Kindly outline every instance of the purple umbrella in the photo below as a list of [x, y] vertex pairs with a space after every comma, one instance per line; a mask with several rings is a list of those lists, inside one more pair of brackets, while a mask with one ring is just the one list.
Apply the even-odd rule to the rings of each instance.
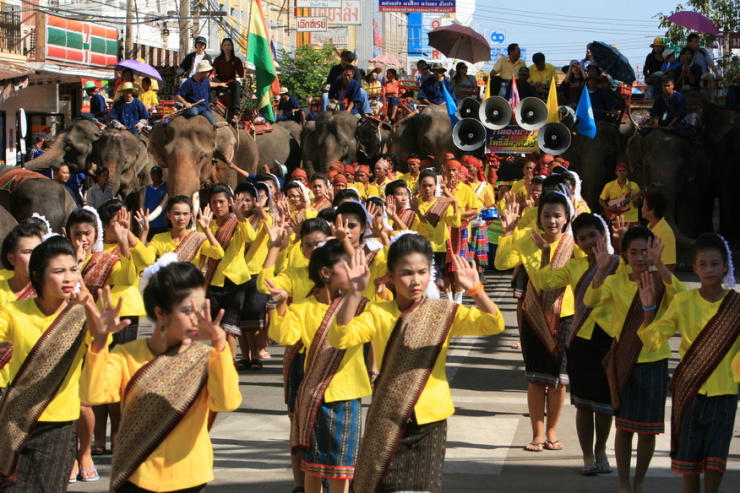
[[159, 81], [163, 81], [162, 77], [154, 67], [148, 64], [131, 59], [119, 62], [113, 66], [116, 70], [130, 69], [136, 75], [143, 77], [147, 77], [155, 79]]
[[485, 38], [471, 28], [460, 24], [452, 24], [447, 26], [443, 26], [428, 32], [429, 46], [436, 49], [449, 58], [464, 60], [473, 63], [489, 61], [491, 52], [490, 46]]
[[712, 20], [699, 13], [692, 11], [682, 11], [671, 15], [666, 19], [678, 25], [691, 29], [694, 31], [715, 35], [715, 36], [721, 33]]

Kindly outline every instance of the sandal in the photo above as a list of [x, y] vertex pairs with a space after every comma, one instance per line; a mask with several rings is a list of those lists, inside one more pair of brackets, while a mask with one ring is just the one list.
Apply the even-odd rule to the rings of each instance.
[[595, 475], [598, 471], [598, 463], [594, 462], [592, 465], [588, 466], [582, 466], [580, 470], [580, 474], [586, 476], [591, 476]]
[[263, 368], [263, 366], [260, 360], [261, 359], [252, 359], [250, 362], [250, 370], [256, 371], [264, 369]]
[[94, 456], [100, 456], [105, 455], [106, 451], [105, 447], [96, 446], [92, 446], [94, 447], [91, 447], [91, 455]]
[[560, 450], [564, 449], [562, 444], [559, 440], [551, 441], [553, 440], [546, 439], [544, 443], [544, 448], [548, 450]]
[[86, 471], [80, 471], [81, 481], [84, 482], [91, 482], [98, 481], [100, 478], [99, 474], [98, 474], [96, 466], [93, 466], [90, 470]]
[[[524, 448], [525, 451], [532, 452], [542, 452], [543, 448], [544, 442], [536, 442], [532, 441], [527, 445]], [[536, 447], [534, 448], [529, 448], [531, 447]]]
[[611, 468], [608, 460], [602, 463], [593, 463], [595, 464], [593, 465], [597, 467], [596, 472], [597, 473], [611, 473], [613, 472], [612, 468]]
[[77, 482], [77, 479], [79, 475], [79, 471], [78, 473], [73, 473], [75, 472], [71, 473], [70, 474], [68, 481], [69, 484], [72, 484]]
[[235, 367], [237, 371], [244, 369], [248, 369], [250, 368], [250, 364], [249, 360], [243, 359], [239, 359], [241, 360], [235, 360], [234, 363]]
[[263, 350], [259, 352], [259, 357], [262, 359], [271, 359], [271, 355], [265, 350]]

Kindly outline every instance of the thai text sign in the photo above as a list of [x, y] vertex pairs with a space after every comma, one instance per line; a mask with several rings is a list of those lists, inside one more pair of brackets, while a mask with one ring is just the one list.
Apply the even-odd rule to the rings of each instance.
[[342, 8], [311, 8], [310, 15], [314, 17], [326, 17], [329, 25], [361, 25], [361, 13], [360, 6], [361, 2], [358, 0], [344, 0]]
[[327, 31], [327, 17], [297, 17], [296, 20], [296, 28], [298, 32], [308, 32]]
[[539, 146], [537, 141], [538, 131], [531, 131], [525, 130], [517, 126], [509, 126], [498, 130], [488, 130], [486, 141], [486, 148], [487, 152], [500, 153], [504, 154], [509, 153], [530, 153], [538, 150]]
[[379, 12], [386, 12], [423, 13], [447, 13], [456, 11], [456, 2], [453, 0], [379, 0]]
[[311, 45], [320, 45], [333, 44], [336, 46], [346, 46], [349, 41], [348, 27], [329, 27], [326, 32], [317, 32], [311, 33]]
[[45, 30], [46, 39], [45, 48], [45, 58], [69, 62], [73, 62], [90, 65], [105, 66], [113, 65], [118, 62], [118, 33], [116, 28], [102, 26], [92, 23], [83, 22], [47, 15]]
[[296, 8], [342, 8], [342, 0], [296, 0]]

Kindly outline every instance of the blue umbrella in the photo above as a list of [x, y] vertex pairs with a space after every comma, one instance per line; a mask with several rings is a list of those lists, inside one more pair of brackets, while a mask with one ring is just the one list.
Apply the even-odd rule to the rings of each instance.
[[155, 68], [148, 64], [134, 60], [127, 59], [119, 62], [113, 66], [115, 69], [120, 70], [129, 69], [133, 71], [134, 75], [142, 77], [147, 77], [155, 79], [159, 81], [163, 81], [162, 77]]
[[592, 54], [597, 65], [614, 79], [621, 81], [627, 84], [632, 84], [636, 79], [634, 70], [629, 61], [619, 50], [603, 42], [597, 41], [593, 41], [589, 47]]

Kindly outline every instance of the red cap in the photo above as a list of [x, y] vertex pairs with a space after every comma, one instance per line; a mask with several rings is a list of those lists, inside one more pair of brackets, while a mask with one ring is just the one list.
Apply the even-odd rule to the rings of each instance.
[[624, 169], [628, 170], [630, 169], [628, 164], [624, 162], [621, 162], [616, 165], [616, 170]]
[[455, 155], [452, 153], [446, 153], [443, 155], [443, 159], [450, 160], [451, 160], [455, 159]]
[[332, 179], [336, 176], [342, 173], [340, 173], [340, 172], [335, 169], [330, 169], [327, 174], [327, 178]]
[[291, 174], [292, 178], [301, 177], [308, 179], [307, 178], [307, 173], [304, 169], [300, 168], [296, 168]]
[[330, 165], [330, 169], [335, 170], [339, 172], [344, 172], [344, 165], [342, 162], [338, 161], [335, 162]]
[[467, 168], [465, 167], [461, 167], [460, 170], [460, 174], [465, 177], [470, 177], [470, 174]]

